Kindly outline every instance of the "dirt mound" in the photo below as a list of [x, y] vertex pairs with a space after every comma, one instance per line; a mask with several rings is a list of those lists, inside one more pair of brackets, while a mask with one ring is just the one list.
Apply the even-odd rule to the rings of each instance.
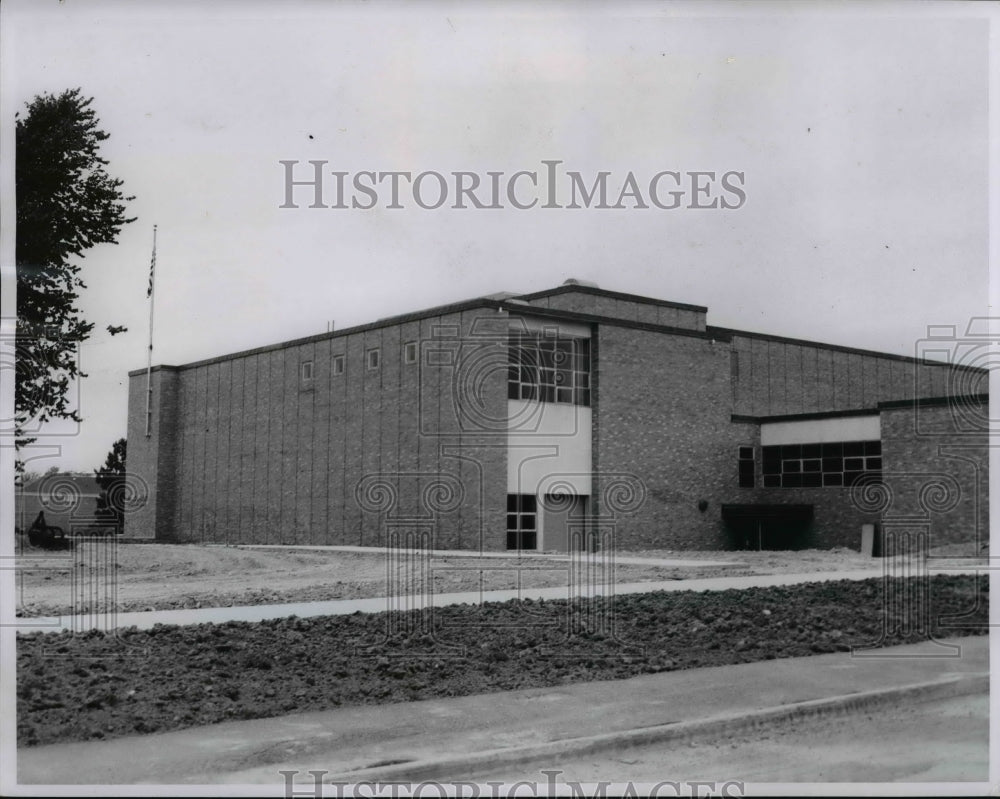
[[[849, 650], [854, 646], [901, 644], [965, 634], [984, 634], [987, 629], [988, 584], [984, 577], [938, 575], [929, 580], [928, 616], [910, 620], [895, 615], [914, 603], [885, 602], [884, 590], [903, 597], [901, 584], [877, 579], [723, 591], [635, 594], [577, 605], [564, 601], [528, 601], [476, 606], [451, 606], [402, 614], [371, 614], [214, 625], [119, 630], [115, 635], [34, 634], [18, 636], [18, 743], [24, 745], [110, 737], [349, 705], [386, 703], [628, 677], [638, 674]], [[922, 583], [908, 582], [911, 599]]]

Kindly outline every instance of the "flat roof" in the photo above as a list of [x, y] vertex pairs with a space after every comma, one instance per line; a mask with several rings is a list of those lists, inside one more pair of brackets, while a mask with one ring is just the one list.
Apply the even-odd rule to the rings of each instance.
[[[373, 322], [200, 360], [180, 365], [159, 364], [152, 369], [174, 371], [202, 366], [393, 326], [437, 316], [482, 308], [502, 309], [516, 315], [537, 316], [585, 323], [611, 325], [655, 332], [729, 342], [735, 337], [745, 337], [877, 357], [911, 363], [927, 362], [914, 357], [861, 349], [840, 345], [708, 325], [704, 331], [635, 321], [612, 317], [525, 304], [531, 300], [571, 292], [582, 293], [691, 311], [707, 313], [707, 307], [673, 302], [608, 290], [581, 284], [565, 284], [555, 288], [537, 292], [517, 295], [504, 292], [379, 319]], [[953, 368], [987, 373], [985, 368], [948, 364], [942, 361], [939, 365], [949, 365]], [[139, 368], [128, 372], [130, 377], [144, 373], [147, 369]]]

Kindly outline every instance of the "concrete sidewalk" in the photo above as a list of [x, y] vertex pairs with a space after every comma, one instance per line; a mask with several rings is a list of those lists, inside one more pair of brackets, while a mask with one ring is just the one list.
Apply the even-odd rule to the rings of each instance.
[[[279, 604], [117, 613], [106, 615], [19, 618], [10, 624], [19, 632], [58, 632], [66, 630], [81, 632], [93, 629], [107, 630], [132, 626], [147, 630], [157, 624], [181, 625], [235, 621], [255, 622], [293, 616], [304, 618], [331, 615], [348, 615], [356, 612], [375, 613], [391, 610], [417, 610], [428, 605], [422, 594], [392, 599], [385, 597]], [[882, 577], [883, 570], [867, 570], [820, 572], [626, 583], [610, 585], [611, 592], [618, 595], [664, 591], [712, 591], [786, 585], [834, 580], [859, 580]], [[571, 598], [568, 586], [433, 594], [429, 604], [436, 607], [451, 605], [509, 601], [513, 599], [554, 600]], [[938, 569], [933, 574], [976, 574], [977, 569]], [[608, 595], [609, 585], [596, 585], [589, 595]]]
[[[526, 560], [539, 559], [566, 562], [573, 560], [574, 556], [556, 552], [532, 551], [431, 550], [427, 553], [419, 552], [438, 558], [466, 558], [521, 559]], [[746, 567], [747, 562], [728, 560], [704, 560], [696, 558], [671, 558], [616, 555], [613, 560], [618, 564], [659, 566], [664, 568], [731, 567]], [[252, 545], [234, 545], [242, 549], [269, 549], [343, 552], [363, 554], [384, 554], [386, 548], [380, 547], [341, 545], [318, 545], [254, 544]]]
[[[282, 786], [281, 770], [299, 770], [304, 789], [312, 786], [311, 768], [348, 781], [367, 779], [380, 768], [403, 780], [407, 762], [424, 775], [442, 755], [474, 762], [522, 747], [571, 752], [575, 741], [602, 734], [613, 748], [616, 737], [627, 742], [643, 729], [691, 721], [721, 719], [725, 730], [735, 717], [798, 703], [834, 698], [827, 706], [848, 708], [859, 694], [939, 681], [958, 685], [958, 691], [983, 691], [988, 670], [988, 637], [980, 636], [869, 651], [865, 656], [840, 653], [647, 675], [627, 679], [463, 697], [302, 713], [279, 718], [226, 723], [161, 734], [29, 748], [18, 751], [18, 782], [36, 784], [233, 784]], [[525, 767], [525, 778], [545, 781], [538, 769], [559, 766], [555, 762]], [[927, 693], [924, 687], [909, 692], [915, 702]], [[890, 701], [906, 700], [906, 690]]]

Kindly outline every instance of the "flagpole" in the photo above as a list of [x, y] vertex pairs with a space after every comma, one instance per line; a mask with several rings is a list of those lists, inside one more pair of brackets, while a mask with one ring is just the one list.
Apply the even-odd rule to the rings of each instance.
[[149, 336], [147, 371], [146, 421], [145, 430], [146, 439], [151, 436], [151, 410], [152, 392], [151, 377], [153, 345], [154, 301], [156, 250], [157, 227], [154, 223], [153, 234], [153, 245], [150, 272], [150, 280], [147, 295], [150, 301]]

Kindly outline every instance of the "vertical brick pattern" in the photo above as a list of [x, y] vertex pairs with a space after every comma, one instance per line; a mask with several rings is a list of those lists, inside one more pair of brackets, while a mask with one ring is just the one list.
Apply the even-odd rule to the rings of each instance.
[[[456, 404], [464, 358], [474, 365], [478, 349], [473, 331], [480, 312], [464, 312], [339, 336], [154, 373], [154, 435], [145, 440], [145, 373], [131, 376], [129, 406], [130, 466], [153, 487], [148, 504], [128, 518], [128, 536], [192, 542], [353, 544], [383, 545], [388, 518], [428, 516], [426, 490], [440, 478], [458, 487], [452, 505], [444, 497], [435, 518], [435, 546], [498, 549], [505, 547], [506, 456], [504, 436], [469, 422]], [[443, 365], [404, 362], [403, 343], [429, 341], [437, 328], [452, 331], [446, 338], [457, 360]], [[356, 500], [355, 489], [365, 475], [379, 476], [393, 485], [397, 503], [386, 512], [366, 510]], [[475, 398], [487, 414], [500, 419], [506, 408], [506, 367], [488, 375]], [[368, 369], [367, 353], [377, 348], [381, 355], [378, 369]], [[344, 354], [345, 372], [333, 375], [332, 358]], [[313, 380], [302, 381], [301, 363], [313, 361]]]
[[733, 414], [763, 416], [874, 408], [878, 402], [911, 398], [915, 396], [943, 396], [952, 393], [956, 383], [949, 365], [918, 364], [886, 356], [848, 352], [803, 343], [778, 341], [761, 337], [734, 335], [731, 348], [737, 353], [739, 367], [733, 394], [735, 398]]

